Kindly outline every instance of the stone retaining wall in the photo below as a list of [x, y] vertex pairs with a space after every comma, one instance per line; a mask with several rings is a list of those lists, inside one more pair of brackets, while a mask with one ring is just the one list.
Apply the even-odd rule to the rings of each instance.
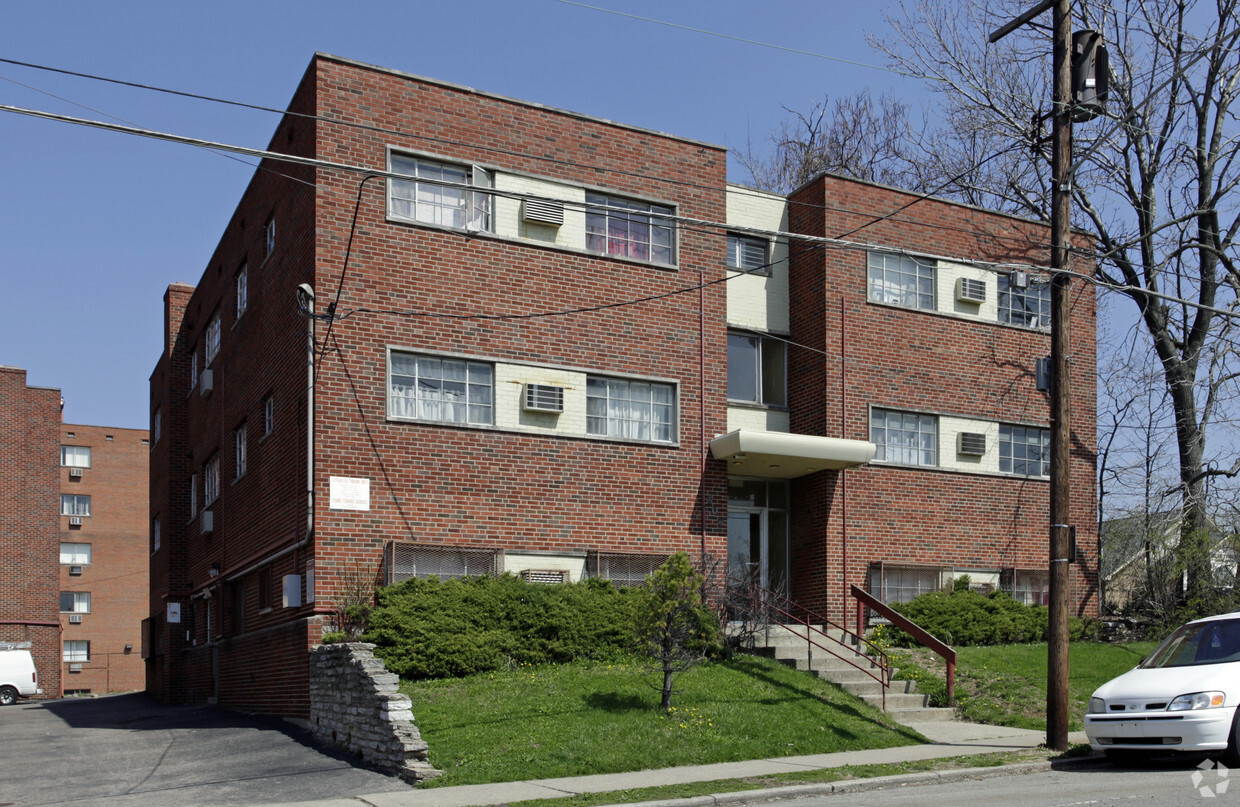
[[317, 738], [358, 754], [368, 762], [393, 772], [412, 783], [437, 777], [442, 772], [429, 765], [427, 747], [413, 721], [411, 699], [398, 692], [398, 675], [386, 671], [384, 663], [373, 655], [375, 645], [366, 643], [341, 643], [317, 646], [310, 650], [309, 667], [310, 721], [312, 731]]

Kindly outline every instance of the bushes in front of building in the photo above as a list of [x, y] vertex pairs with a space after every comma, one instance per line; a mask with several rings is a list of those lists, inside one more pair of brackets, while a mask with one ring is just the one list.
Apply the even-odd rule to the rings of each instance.
[[615, 588], [609, 581], [592, 579], [573, 584], [549, 585], [531, 583], [511, 574], [495, 577], [413, 579], [378, 591], [379, 605], [372, 613], [364, 640], [376, 644], [375, 654], [384, 660], [387, 669], [409, 679], [455, 677], [527, 664], [562, 663], [580, 659], [603, 660], [625, 656], [634, 649], [635, 617], [641, 589]]
[[[1044, 641], [1047, 637], [1049, 614], [1048, 607], [1027, 605], [1015, 600], [1004, 592], [980, 593], [963, 586], [950, 591], [929, 592], [905, 603], [893, 604], [892, 608], [947, 644], [961, 646], [1009, 644]], [[882, 625], [878, 630], [878, 638], [885, 644], [903, 647], [917, 647], [917, 641], [892, 625]], [[1072, 640], [1084, 638], [1090, 626], [1085, 620], [1071, 617], [1069, 630]]]

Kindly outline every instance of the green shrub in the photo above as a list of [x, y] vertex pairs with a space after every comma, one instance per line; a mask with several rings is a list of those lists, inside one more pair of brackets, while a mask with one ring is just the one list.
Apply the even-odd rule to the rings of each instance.
[[379, 591], [379, 605], [371, 615], [365, 641], [376, 643], [376, 653], [391, 671], [410, 679], [456, 677], [523, 664], [561, 663], [579, 659], [608, 660], [632, 652], [637, 598], [635, 590], [614, 588], [608, 581], [593, 579], [574, 584], [550, 585], [528, 583], [511, 574], [497, 577], [410, 580]]
[[[1046, 606], [1028, 606], [1001, 592], [984, 595], [971, 590], [958, 588], [948, 592], [941, 591], [924, 594], [906, 603], [893, 605], [894, 609], [949, 645], [989, 645], [1043, 641], [1046, 637], [1049, 615]], [[902, 631], [884, 631], [884, 639], [897, 646], [911, 647], [918, 643]], [[1082, 636], [1086, 626], [1076, 619], [1075, 633]]]

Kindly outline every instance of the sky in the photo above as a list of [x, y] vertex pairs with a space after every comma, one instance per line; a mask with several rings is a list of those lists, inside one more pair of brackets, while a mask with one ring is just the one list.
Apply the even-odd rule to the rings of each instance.
[[[475, 0], [469, 3], [362, 0], [355, 2], [74, 2], [44, 0], [6, 4], [0, 58], [282, 109], [317, 51], [725, 146], [733, 150], [764, 141], [791, 110], [868, 88], [920, 104], [925, 89], [883, 68], [883, 57], [866, 44], [866, 33], [887, 34], [886, 0], [860, 4], [815, 0], [678, 0], [594, 0], [595, 9], [561, 0]], [[253, 162], [191, 147], [0, 111], [0, 364], [26, 369], [28, 385], [61, 388], [66, 423], [148, 428], [148, 380], [162, 348], [162, 296], [170, 282], [197, 282], [253, 171]], [[278, 115], [132, 88], [0, 62], [0, 104], [113, 122], [236, 145], [265, 149]], [[733, 157], [729, 178], [743, 182], [748, 178]], [[754, 44], [685, 29], [689, 27], [769, 44]], [[663, 24], [601, 11], [598, 7], [670, 23]]]

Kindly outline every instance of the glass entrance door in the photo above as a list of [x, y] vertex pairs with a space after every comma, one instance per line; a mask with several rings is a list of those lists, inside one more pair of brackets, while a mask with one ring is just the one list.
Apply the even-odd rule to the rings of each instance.
[[746, 587], [753, 583], [787, 596], [789, 563], [787, 517], [787, 483], [779, 481], [733, 479], [729, 480], [728, 540], [728, 576], [730, 585]]

